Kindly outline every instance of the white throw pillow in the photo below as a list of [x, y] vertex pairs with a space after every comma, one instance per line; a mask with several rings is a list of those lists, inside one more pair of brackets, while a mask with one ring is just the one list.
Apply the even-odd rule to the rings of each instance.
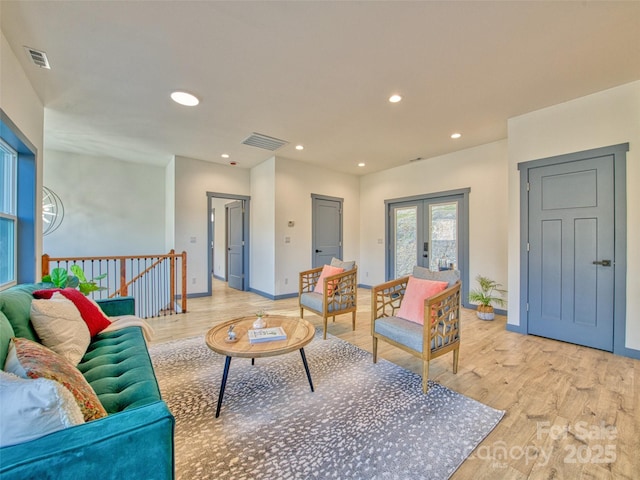
[[85, 353], [91, 341], [89, 329], [75, 305], [61, 294], [57, 292], [49, 299], [34, 299], [31, 304], [31, 322], [43, 345], [66, 358], [74, 365], [78, 365]]
[[2, 428], [0, 432], [0, 448], [32, 440], [67, 427], [84, 423], [84, 417], [74, 397], [69, 390], [55, 381], [43, 378], [33, 379], [24, 379], [10, 373], [0, 370], [0, 424]]

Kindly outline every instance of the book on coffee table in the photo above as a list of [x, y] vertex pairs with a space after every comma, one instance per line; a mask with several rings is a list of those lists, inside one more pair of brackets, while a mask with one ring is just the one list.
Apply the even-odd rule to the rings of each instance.
[[282, 327], [271, 327], [267, 328], [257, 329], [252, 329], [248, 330], [248, 335], [249, 343], [258, 343], [278, 340], [282, 340], [287, 338], [286, 333]]

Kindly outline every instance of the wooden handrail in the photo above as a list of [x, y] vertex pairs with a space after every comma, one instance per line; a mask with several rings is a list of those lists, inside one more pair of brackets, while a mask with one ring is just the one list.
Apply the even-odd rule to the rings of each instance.
[[133, 284], [136, 281], [143, 277], [153, 269], [167, 259], [163, 257], [158, 260], [148, 267], [142, 272], [137, 275], [127, 282], [126, 279], [126, 268], [122, 269], [122, 265], [127, 265], [122, 261], [120, 270], [121, 274], [121, 285], [120, 291], [110, 294], [108, 298], [112, 298], [119, 294], [122, 296], [127, 296], [128, 286]]
[[[67, 268], [71, 264], [83, 264], [87, 262], [98, 263], [101, 269], [106, 262], [105, 270], [113, 272], [111, 285], [115, 287], [107, 294], [109, 298], [117, 296], [127, 296], [131, 287], [137, 282], [141, 281], [166, 260], [169, 259], [169, 267], [168, 282], [169, 286], [168, 299], [168, 307], [161, 310], [175, 311], [175, 303], [177, 295], [176, 286], [177, 281], [176, 260], [181, 260], [181, 310], [184, 314], [187, 310], [187, 261], [186, 252], [177, 255], [173, 249], [168, 254], [152, 255], [109, 256], [95, 257], [52, 257], [47, 254], [42, 254], [42, 276], [48, 275], [51, 271], [50, 263], [66, 264]], [[127, 261], [132, 266], [134, 260], [143, 260], [144, 270], [138, 273], [127, 281]], [[110, 262], [114, 265], [119, 264], [116, 270], [109, 268]], [[153, 260], [152, 265], [146, 265], [145, 261]], [[116, 286], [113, 278], [114, 274], [118, 278]], [[87, 277], [91, 276], [86, 271]], [[157, 284], [154, 288], [160, 288]], [[133, 268], [131, 272], [133, 276]]]

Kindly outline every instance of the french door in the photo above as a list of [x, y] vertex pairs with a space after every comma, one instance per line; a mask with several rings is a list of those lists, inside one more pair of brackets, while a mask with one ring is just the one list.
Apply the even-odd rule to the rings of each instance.
[[460, 271], [463, 287], [463, 304], [468, 292], [468, 209], [470, 188], [386, 201], [387, 209], [387, 265], [386, 276], [387, 280], [411, 274], [414, 266], [422, 266], [434, 271], [449, 269], [455, 269]]
[[414, 265], [418, 265], [434, 271], [458, 268], [459, 262], [458, 204], [460, 200], [452, 198], [416, 201], [399, 204], [392, 206], [393, 226], [393, 278], [411, 274]]

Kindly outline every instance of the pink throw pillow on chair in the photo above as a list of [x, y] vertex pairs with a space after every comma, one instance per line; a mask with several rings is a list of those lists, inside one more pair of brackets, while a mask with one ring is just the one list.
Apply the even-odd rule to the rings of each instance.
[[448, 286], [448, 282], [435, 281], [420, 279], [410, 276], [397, 316], [404, 319], [420, 324], [424, 324], [424, 314], [425, 300], [445, 290]]
[[[318, 280], [313, 292], [323, 294], [324, 283], [324, 279], [327, 277], [338, 274], [344, 272], [344, 268], [329, 266], [331, 265], [324, 265], [320, 276]], [[335, 280], [327, 285], [327, 294], [330, 295], [332, 294], [335, 287]]]

